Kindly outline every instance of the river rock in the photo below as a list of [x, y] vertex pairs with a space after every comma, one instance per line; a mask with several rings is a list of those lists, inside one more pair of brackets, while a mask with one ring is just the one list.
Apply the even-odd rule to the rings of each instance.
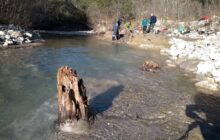
[[29, 38], [25, 38], [25, 41], [23, 42], [27, 43], [31, 43], [31, 40]]
[[[190, 29], [191, 29], [190, 33], [184, 34], [182, 35], [174, 29], [171, 29], [171, 33], [170, 36], [171, 38], [169, 42], [171, 46], [169, 49], [162, 49], [160, 53], [163, 55], [168, 55], [169, 59], [173, 60], [172, 63], [167, 63], [167, 65], [180, 65], [180, 67], [185, 69], [188, 71], [194, 72], [203, 79], [204, 77], [212, 78], [214, 82], [206, 81], [208, 80], [203, 80], [195, 84], [198, 86], [213, 90], [217, 90], [218, 86], [219, 83], [220, 86], [220, 32], [216, 29], [220, 29], [220, 17], [212, 17], [212, 20], [208, 20], [208, 21], [205, 20], [190, 22]], [[198, 63], [193, 63], [189, 65], [187, 64], [191, 62], [192, 61], [198, 61]], [[179, 63], [178, 61], [179, 59], [184, 60], [185, 58], [185, 61]], [[176, 36], [176, 35], [183, 38], [172, 37], [172, 36]]]
[[214, 79], [207, 79], [196, 83], [195, 86], [201, 88], [202, 88], [213, 91], [218, 91], [218, 84], [215, 83]]
[[2, 47], [6, 47], [10, 45], [17, 45], [21, 44], [30, 43], [37, 41], [41, 41], [41, 38], [39, 33], [34, 31], [32, 32], [34, 33], [25, 31], [18, 26], [10, 25], [6, 26], [8, 25], [0, 25], [0, 48]]
[[198, 61], [196, 60], [193, 60], [189, 61], [183, 61], [183, 62], [179, 64], [180, 68], [181, 68], [187, 71], [192, 72], [193, 72], [193, 73], [197, 71], [197, 68], [195, 67], [198, 63]]
[[5, 34], [5, 32], [4, 31], [0, 31], [0, 36], [4, 36]]
[[200, 62], [197, 66], [197, 72], [195, 73], [199, 74], [203, 74], [204, 75], [208, 73], [211, 73], [214, 68], [214, 64], [211, 62]]
[[27, 32], [25, 33], [24, 34], [24, 35], [30, 38], [32, 38], [33, 35], [31, 33]]
[[7, 40], [11, 38], [11, 36], [9, 35], [5, 35], [5, 39]]
[[220, 83], [220, 69], [213, 69], [211, 73], [214, 79], [217, 83]]
[[13, 30], [8, 30], [7, 33], [9, 35], [10, 35], [15, 31]]
[[6, 42], [4, 42], [3, 47], [7, 47], [9, 44]]
[[17, 38], [22, 36], [21, 32], [19, 31], [13, 31], [11, 34], [12, 39], [13, 38]]
[[16, 41], [20, 44], [23, 44], [24, 38], [22, 37], [19, 37], [19, 39], [18, 37]]

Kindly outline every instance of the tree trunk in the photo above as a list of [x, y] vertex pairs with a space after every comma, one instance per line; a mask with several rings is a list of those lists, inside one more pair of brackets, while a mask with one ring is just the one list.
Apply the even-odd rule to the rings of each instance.
[[58, 71], [57, 76], [58, 102], [58, 122], [59, 124], [75, 119], [80, 120], [78, 119], [88, 120], [88, 106], [87, 102], [86, 89], [83, 84], [83, 80], [78, 77], [76, 71], [66, 66], [62, 66]]

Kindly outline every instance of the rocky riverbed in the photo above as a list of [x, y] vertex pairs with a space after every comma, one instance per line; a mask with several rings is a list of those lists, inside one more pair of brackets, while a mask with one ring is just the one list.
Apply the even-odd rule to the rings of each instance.
[[27, 31], [18, 26], [10, 25], [0, 25], [0, 49], [9, 48], [15, 48], [31, 46], [29, 45], [33, 43], [34, 47], [36, 45], [40, 42], [42, 41], [42, 40], [39, 33], [37, 32], [31, 31]]
[[169, 55], [170, 59], [166, 61], [169, 66], [174, 66], [178, 65], [188, 71], [195, 73], [197, 78], [196, 86], [204, 88], [213, 91], [218, 91], [219, 89], [220, 75], [220, 47], [219, 38], [220, 32], [216, 32], [218, 33], [212, 35], [206, 36], [203, 39], [194, 41], [188, 41], [181, 39], [173, 38], [172, 37], [170, 41], [171, 47], [167, 49], [163, 49], [161, 50], [161, 54], [165, 55]]

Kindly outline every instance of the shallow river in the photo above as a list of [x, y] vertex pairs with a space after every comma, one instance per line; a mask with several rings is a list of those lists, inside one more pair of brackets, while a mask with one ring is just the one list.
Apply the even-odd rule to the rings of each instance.
[[[179, 68], [167, 68], [164, 62], [166, 58], [159, 55], [158, 51], [150, 51], [129, 47], [125, 45], [114, 44], [95, 40], [88, 38], [51, 38], [47, 40], [44, 46], [24, 49], [18, 49], [0, 50], [0, 140], [65, 140], [69, 139], [116, 140], [161, 140], [185, 138], [188, 130], [190, 132], [196, 129], [196, 134], [201, 134], [204, 139], [219, 139], [219, 117], [220, 98], [200, 93], [196, 90], [193, 83], [183, 73]], [[87, 95], [90, 100], [90, 105], [95, 115], [95, 120], [87, 127], [81, 126], [77, 133], [65, 133], [60, 131], [56, 126], [57, 115], [56, 84], [56, 71], [63, 65], [67, 65], [77, 70], [78, 74], [83, 78], [87, 89]], [[138, 67], [147, 59], [154, 60], [160, 64], [162, 68], [160, 72], [156, 73], [142, 72]]]

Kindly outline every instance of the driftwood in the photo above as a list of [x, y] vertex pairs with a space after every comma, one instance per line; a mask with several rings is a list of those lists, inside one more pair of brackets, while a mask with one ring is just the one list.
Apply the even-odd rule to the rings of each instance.
[[58, 123], [60, 124], [70, 120], [70, 121], [75, 119], [79, 120], [80, 119], [87, 120], [88, 118], [88, 106], [87, 102], [86, 89], [84, 85], [83, 84], [83, 80], [78, 77], [76, 71], [66, 66], [63, 66], [58, 70], [57, 77], [58, 100]]
[[160, 68], [159, 64], [155, 63], [157, 62], [151, 61], [146, 60], [144, 63], [144, 65], [143, 63], [140, 69], [143, 71], [149, 71], [154, 72], [160, 69]]

